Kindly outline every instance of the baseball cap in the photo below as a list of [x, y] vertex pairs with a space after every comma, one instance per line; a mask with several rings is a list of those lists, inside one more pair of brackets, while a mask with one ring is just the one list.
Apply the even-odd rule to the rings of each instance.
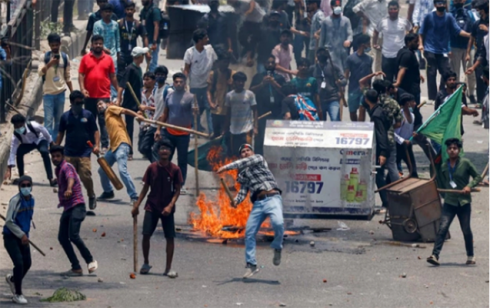
[[149, 52], [149, 48], [145, 47], [134, 47], [131, 53], [132, 58], [133, 57], [136, 57], [142, 55], [143, 55]]

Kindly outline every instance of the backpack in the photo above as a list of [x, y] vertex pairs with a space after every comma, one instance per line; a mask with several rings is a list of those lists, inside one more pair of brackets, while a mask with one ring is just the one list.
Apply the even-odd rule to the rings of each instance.
[[[26, 123], [28, 128], [30, 132], [34, 133], [37, 139], [39, 137], [39, 133], [34, 129], [30, 121], [29, 121], [27, 122]], [[14, 134], [16, 138], [21, 142], [19, 143], [23, 143], [22, 138], [18, 133], [14, 131]]]
[[[63, 61], [64, 65], [63, 69], [64, 75], [65, 77], [66, 73], [66, 70], [69, 65], [69, 63], [67, 55], [63, 52], [61, 52], [61, 57]], [[44, 60], [45, 65], [47, 65], [51, 59], [52, 52], [50, 51], [49, 51], [45, 53]], [[42, 80], [45, 81], [45, 75], [43, 75]]]
[[317, 110], [315, 106], [311, 100], [307, 97], [306, 97], [299, 95], [291, 95], [291, 97], [294, 97], [294, 101], [298, 111], [300, 117], [299, 121], [319, 121], [319, 117], [317, 113]]
[[164, 39], [168, 38], [170, 31], [170, 21], [169, 17], [166, 12], [161, 10], [157, 7], [156, 6], [152, 6], [152, 8], [148, 10], [147, 17], [146, 15], [146, 19], [148, 22], [150, 16], [155, 8], [159, 11], [160, 15], [159, 30], [159, 39]]

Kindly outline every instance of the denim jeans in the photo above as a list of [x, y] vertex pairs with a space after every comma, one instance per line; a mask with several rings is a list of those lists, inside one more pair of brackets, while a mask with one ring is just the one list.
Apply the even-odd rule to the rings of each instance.
[[308, 55], [309, 42], [309, 38], [305, 37], [306, 36], [296, 34], [294, 37], [293, 44], [293, 50], [296, 63], [298, 63], [302, 57], [302, 53], [305, 48], [306, 50], [306, 55]]
[[[190, 135], [173, 135], [169, 133], [165, 130], [165, 136], [172, 144], [174, 146], [178, 156], [177, 158], [179, 169], [180, 167], [183, 178], [182, 186], [186, 183], [187, 169], [187, 156], [189, 145], [190, 139]], [[172, 160], [175, 150], [169, 159]], [[154, 153], [158, 151], [154, 146]]]
[[260, 200], [254, 202], [252, 210], [247, 221], [245, 239], [245, 259], [248, 264], [256, 265], [257, 263], [255, 256], [256, 254], [256, 235], [259, 230], [261, 225], [266, 218], [269, 217], [274, 231], [274, 239], [271, 244], [271, 248], [276, 249], [282, 249], [283, 236], [284, 232], [284, 222], [282, 208], [282, 197], [278, 194], [273, 196]]
[[54, 95], [47, 94], [43, 95], [44, 113], [44, 125], [46, 129], [47, 129], [51, 136], [53, 141], [57, 141], [56, 140], [58, 133], [60, 120], [64, 110], [65, 98], [65, 91], [61, 92], [61, 93]]
[[71, 264], [72, 270], [77, 270], [81, 269], [79, 261], [73, 248], [72, 243], [77, 247], [80, 253], [87, 264], [93, 262], [93, 257], [80, 236], [81, 223], [82, 223], [86, 216], [85, 204], [82, 203], [74, 207], [63, 212], [60, 219], [60, 224], [59, 228], [58, 239], [68, 258]]
[[151, 54], [152, 58], [151, 59], [149, 70], [150, 72], [154, 72], [154, 71], [158, 65], [158, 60], [160, 48], [160, 42], [154, 42], [155, 45], [156, 43], [156, 47], [155, 51], [152, 51]]
[[197, 101], [199, 109], [198, 126], [198, 131], [204, 131], [204, 129], [201, 123], [200, 119], [202, 114], [206, 111], [206, 115], [208, 130], [209, 134], [213, 135], [213, 129], [212, 122], [210, 105], [209, 105], [207, 97], [207, 88], [192, 88], [191, 87], [190, 92], [196, 96]]
[[474, 256], [473, 237], [470, 225], [471, 211], [471, 204], [467, 204], [463, 206], [459, 205], [455, 206], [445, 203], [443, 207], [442, 212], [439, 229], [436, 240], [434, 246], [432, 254], [438, 257], [441, 251], [448, 232], [450, 226], [455, 216], [458, 216], [459, 223], [464, 236], [465, 245], [467, 256], [471, 257]]
[[327, 120], [327, 113], [330, 117], [330, 121], [340, 121], [340, 114], [339, 109], [340, 111], [340, 105], [339, 101], [333, 101], [331, 102], [321, 102], [321, 106], [325, 121]]
[[[127, 165], [128, 158], [130, 150], [130, 146], [125, 143], [121, 143], [114, 153], [112, 150], [107, 151], [104, 157], [109, 165], [110, 166], [114, 165], [115, 161], [118, 164], [119, 174], [122, 181], [126, 187], [127, 192], [131, 199], [137, 199], [138, 197], [134, 184], [128, 172]], [[109, 192], [113, 191], [113, 188], [108, 177], [102, 169], [103, 168], [99, 168], [98, 172], [100, 176], [101, 182], [102, 187], [104, 192]]]
[[15, 286], [15, 293], [19, 295], [22, 294], [22, 281], [25, 276], [30, 268], [32, 263], [31, 258], [30, 249], [30, 245], [23, 245], [20, 239], [15, 236], [11, 234], [4, 234], [4, 246], [11, 259], [14, 266], [13, 271], [13, 276], [12, 280]]

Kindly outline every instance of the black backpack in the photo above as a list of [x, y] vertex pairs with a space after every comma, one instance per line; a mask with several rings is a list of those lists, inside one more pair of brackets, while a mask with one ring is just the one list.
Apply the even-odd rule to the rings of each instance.
[[[30, 121], [29, 121], [27, 122], [26, 123], [28, 128], [30, 132], [34, 133], [37, 139], [39, 136], [38, 132], [34, 129]], [[20, 141], [21, 144], [22, 142], [22, 137], [18, 133], [14, 131], [14, 134], [16, 138]]]
[[[61, 52], [61, 56], [64, 64], [63, 71], [65, 77], [66, 75], [66, 70], [69, 65], [69, 63], [67, 55], [63, 52]], [[45, 53], [44, 60], [45, 65], [47, 65], [51, 59], [52, 52], [50, 51], [49, 51]], [[45, 75], [43, 75], [42, 80], [45, 81]]]
[[167, 12], [160, 10], [158, 7], [154, 6], [150, 9], [149, 8], [146, 18], [147, 23], [152, 13], [154, 8], [155, 8], [160, 12], [159, 33], [159, 39], [164, 39], [168, 38], [170, 31], [170, 21], [169, 16], [165, 13]]

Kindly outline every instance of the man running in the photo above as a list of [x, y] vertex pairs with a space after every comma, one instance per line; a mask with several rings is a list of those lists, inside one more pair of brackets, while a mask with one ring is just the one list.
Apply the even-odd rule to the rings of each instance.
[[247, 270], [243, 277], [245, 279], [249, 278], [258, 272], [259, 270], [255, 256], [256, 248], [256, 241], [255, 237], [263, 221], [269, 216], [274, 232], [274, 239], [270, 247], [274, 249], [273, 265], [279, 266], [281, 259], [282, 245], [284, 229], [284, 221], [283, 217], [281, 191], [263, 156], [255, 154], [250, 144], [243, 144], [239, 149], [241, 159], [220, 168], [217, 172], [218, 173], [234, 169], [239, 169], [237, 180], [241, 185], [240, 190], [231, 205], [236, 208], [245, 198], [249, 191], [253, 207], [247, 222], [245, 240], [246, 250], [245, 255], [247, 266]]

